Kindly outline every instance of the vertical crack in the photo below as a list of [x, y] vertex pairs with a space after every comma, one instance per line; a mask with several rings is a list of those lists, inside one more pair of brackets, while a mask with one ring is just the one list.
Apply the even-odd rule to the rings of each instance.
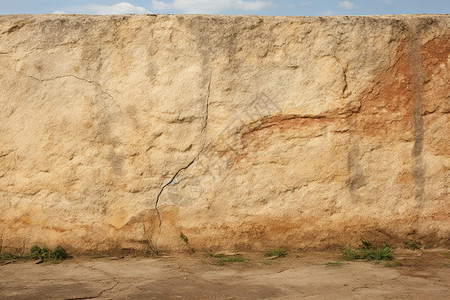
[[347, 97], [346, 92], [348, 87], [347, 76], [347, 67], [343, 68], [343, 75], [344, 79], [343, 77], [345, 83], [342, 93], [343, 98], [346, 98]]
[[[175, 180], [181, 171], [188, 169], [198, 158], [203, 151], [205, 147], [203, 144], [202, 148], [192, 161], [184, 167], [183, 167], [176, 172], [169, 182], [164, 185], [159, 192], [156, 199], [155, 205], [155, 209], [158, 217], [159, 223], [159, 227], [161, 227], [162, 223], [161, 217], [158, 206], [159, 201], [162, 194], [166, 187], [174, 183]], [[209, 103], [211, 87], [212, 75], [212, 70], [209, 77], [209, 81], [207, 91], [206, 105], [205, 112], [205, 117], [204, 126], [202, 127], [201, 134], [202, 136], [208, 125], [209, 105]]]
[[339, 60], [335, 54], [334, 56], [335, 60], [338, 62], [342, 69], [344, 84], [344, 86], [342, 92], [342, 97], [344, 98], [346, 98], [350, 95], [346, 94], [348, 88], [347, 75], [347, 67], [349, 66], [343, 64], [340, 60], [340, 58]]
[[208, 124], [209, 110], [209, 103], [210, 95], [211, 85], [212, 77], [212, 73], [211, 71], [209, 78], [208, 88], [207, 93], [206, 106], [205, 111], [206, 109], [205, 116], [205, 122], [203, 127], [201, 131], [203, 133], [206, 128]]

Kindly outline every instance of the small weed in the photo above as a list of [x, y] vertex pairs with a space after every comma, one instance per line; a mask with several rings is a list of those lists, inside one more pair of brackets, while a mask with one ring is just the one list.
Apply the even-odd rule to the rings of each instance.
[[395, 261], [390, 262], [386, 262], [385, 265], [385, 267], [396, 267], [403, 266], [403, 263], [400, 261], [395, 260]]
[[384, 248], [370, 249], [369, 248], [369, 253], [366, 254], [366, 258], [369, 260], [390, 260], [394, 258], [393, 254], [391, 252], [391, 248], [386, 246]]
[[182, 233], [184, 232], [181, 232], [180, 235], [180, 237], [184, 242], [188, 248], [191, 253], [195, 253], [195, 251], [191, 246], [189, 243], [189, 240], [187, 236]]
[[187, 245], [189, 242], [189, 238], [188, 240], [187, 236], [185, 236], [181, 231], [180, 236], [180, 237]]
[[341, 262], [328, 262], [324, 265], [326, 265], [326, 267], [339, 267], [345, 264]]
[[52, 254], [53, 258], [58, 259], [64, 259], [68, 256], [65, 250], [62, 246], [57, 246], [53, 252]]
[[356, 250], [352, 248], [348, 248], [350, 249], [345, 249], [341, 251], [343, 256], [345, 260], [356, 260], [361, 258], [361, 253], [360, 255], [361, 250]]
[[9, 253], [4, 253], [0, 254], [1, 260], [20, 259], [38, 259], [47, 261], [52, 260], [56, 263], [62, 260], [67, 258], [68, 256], [64, 248], [60, 246], [56, 247], [54, 251], [52, 251], [46, 247], [41, 248], [36, 245], [30, 248], [30, 253], [26, 255], [20, 255]]
[[273, 264], [272, 263], [272, 261], [268, 260], [270, 261], [263, 261], [263, 264], [268, 266], [269, 265]]
[[403, 244], [405, 247], [406, 248], [414, 250], [419, 250], [420, 248], [420, 243], [416, 242], [412, 240], [407, 240], [409, 241], [403, 241]]
[[383, 248], [377, 248], [373, 247], [371, 243], [363, 238], [362, 245], [355, 249], [351, 248], [341, 250], [343, 257], [347, 260], [356, 260], [360, 259], [365, 260], [391, 260], [395, 257], [391, 252], [391, 248], [384, 244], [383, 243]]
[[265, 253], [264, 256], [269, 257], [285, 257], [286, 255], [286, 251], [280, 248], [278, 248], [271, 251]]
[[450, 258], [450, 254], [448, 251], [447, 253], [443, 253], [443, 254], [446, 258]]
[[5, 253], [1, 253], [0, 256], [0, 260], [11, 260], [20, 258], [20, 256], [12, 253], [6, 252]]
[[35, 245], [30, 249], [30, 253], [28, 256], [29, 258], [36, 259], [46, 259], [50, 258], [51, 251], [47, 248], [46, 247], [40, 248], [40, 247]]
[[362, 245], [360, 247], [365, 249], [369, 249], [373, 248], [372, 244], [368, 239], [364, 238], [361, 241]]
[[49, 249], [45, 247], [41, 248], [40, 247], [35, 245], [30, 250], [30, 254], [26, 256], [29, 258], [36, 259], [63, 259], [67, 258], [67, 254], [63, 247], [59, 246], [56, 247], [54, 251], [52, 251]]

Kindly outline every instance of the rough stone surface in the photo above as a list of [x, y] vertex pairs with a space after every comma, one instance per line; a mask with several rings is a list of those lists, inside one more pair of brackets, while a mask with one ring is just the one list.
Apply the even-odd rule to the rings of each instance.
[[180, 236], [181, 231], [188, 237], [191, 247], [198, 249], [258, 250], [276, 247], [291, 249], [320, 248], [353, 245], [362, 237], [395, 244], [407, 239], [421, 241], [427, 247], [449, 246], [450, 228], [449, 192], [450, 148], [450, 70], [450, 17], [446, 15], [363, 17], [330, 17], [186, 16], [168, 15], [126, 16], [45, 16], [0, 16], [0, 240], [3, 248], [26, 249], [34, 244], [62, 245], [72, 252], [143, 250], [153, 247], [163, 250], [183, 251], [187, 248]]

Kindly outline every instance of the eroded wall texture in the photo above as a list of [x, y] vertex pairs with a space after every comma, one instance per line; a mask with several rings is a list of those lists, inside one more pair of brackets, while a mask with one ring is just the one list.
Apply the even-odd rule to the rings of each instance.
[[0, 16], [0, 239], [3, 249], [26, 249], [35, 244], [52, 247], [61, 244], [72, 253], [118, 251], [145, 251], [153, 247], [163, 250], [184, 251], [187, 247], [179, 235], [183, 231], [194, 249], [227, 250], [260, 250], [275, 247], [302, 249], [356, 245], [361, 237], [394, 245], [406, 240], [420, 241], [427, 247], [449, 246], [450, 229], [449, 188], [450, 150], [450, 68], [450, 16], [444, 15], [365, 17], [326, 17], [190, 16], [164, 15], [128, 16], [46, 16]]

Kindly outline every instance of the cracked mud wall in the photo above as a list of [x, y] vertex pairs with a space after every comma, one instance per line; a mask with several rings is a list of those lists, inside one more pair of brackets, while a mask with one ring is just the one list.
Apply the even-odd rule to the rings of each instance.
[[0, 239], [2, 248], [21, 250], [35, 244], [62, 245], [73, 253], [134, 250], [146, 250], [150, 245], [161, 250], [185, 251], [185, 246], [179, 235], [184, 232], [193, 248], [253, 250], [281, 247], [289, 249], [323, 248], [356, 244], [361, 237], [397, 244], [406, 239], [422, 241], [426, 247], [449, 246], [450, 218], [448, 189], [450, 162], [449, 86], [450, 16], [329, 17], [185, 16], [0, 16]]

